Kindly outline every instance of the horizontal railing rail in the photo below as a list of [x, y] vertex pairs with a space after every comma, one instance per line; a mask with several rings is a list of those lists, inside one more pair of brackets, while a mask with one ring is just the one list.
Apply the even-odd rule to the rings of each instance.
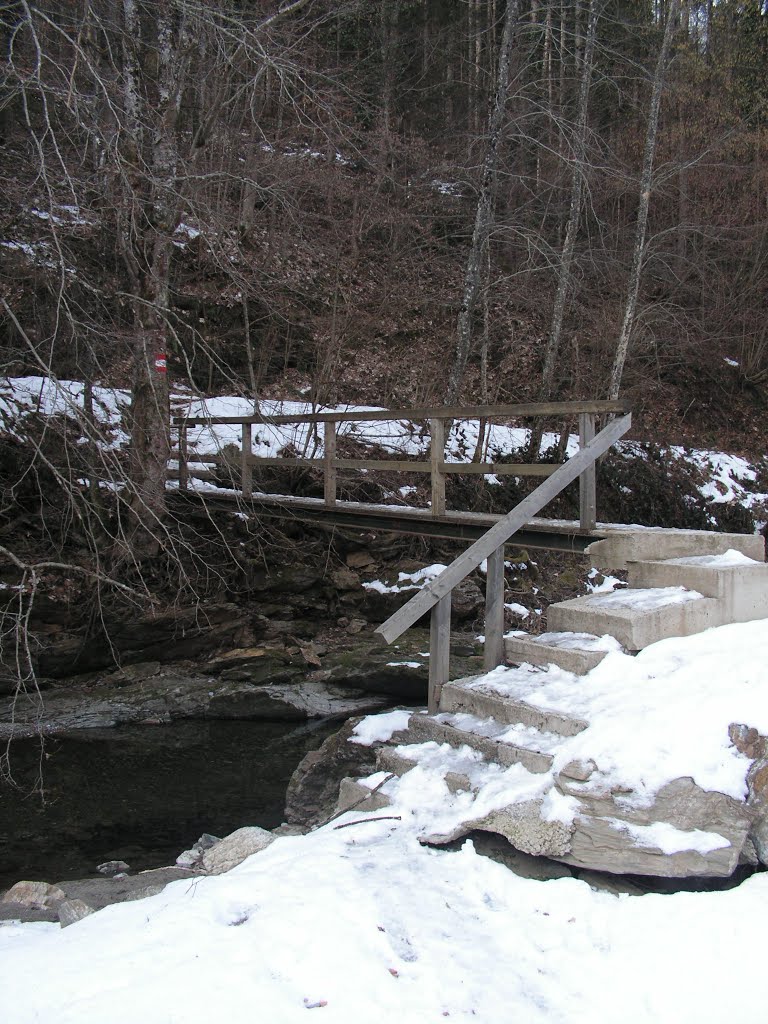
[[[445, 460], [445, 423], [478, 418], [486, 422], [494, 419], [557, 418], [562, 422], [577, 417], [582, 448], [594, 437], [597, 417], [626, 413], [629, 407], [625, 401], [590, 401], [436, 407], [421, 407], [412, 409], [339, 411], [273, 416], [257, 413], [247, 416], [176, 416], [172, 422], [178, 429], [178, 470], [170, 470], [168, 475], [178, 477], [180, 491], [188, 490], [190, 475], [215, 481], [217, 474], [208, 470], [190, 470], [187, 432], [190, 427], [241, 426], [240, 456], [236, 463], [230, 456], [219, 453], [200, 455], [199, 462], [236, 468], [242, 494], [245, 499], [253, 498], [253, 471], [260, 467], [302, 467], [321, 470], [324, 480], [324, 503], [329, 507], [336, 507], [339, 470], [376, 471], [429, 474], [431, 479], [431, 510], [434, 518], [446, 515], [446, 481], [448, 476], [457, 474], [552, 478], [564, 463], [457, 462]], [[340, 424], [390, 420], [409, 423], [428, 421], [430, 438], [429, 459], [366, 459], [337, 457], [337, 446]], [[257, 425], [274, 426], [317, 426], [323, 426], [323, 457], [262, 457], [254, 454], [252, 428]], [[587, 463], [580, 479], [580, 527], [586, 531], [595, 527], [596, 492], [594, 463]]]

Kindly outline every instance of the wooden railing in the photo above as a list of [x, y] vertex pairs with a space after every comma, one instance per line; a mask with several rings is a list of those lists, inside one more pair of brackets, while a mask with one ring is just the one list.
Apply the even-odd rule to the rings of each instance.
[[451, 591], [471, 572], [487, 559], [484, 666], [487, 672], [504, 662], [504, 545], [565, 487], [594, 468], [596, 460], [610, 448], [631, 427], [631, 413], [613, 420], [595, 436], [587, 441], [573, 457], [563, 464], [543, 483], [459, 556], [435, 578], [374, 631], [387, 643], [391, 643], [427, 612], [431, 610], [428, 709], [432, 714], [438, 710], [441, 687], [449, 678], [451, 602]]
[[[573, 459], [558, 464], [534, 463], [445, 462], [445, 425], [457, 420], [478, 419], [485, 421], [545, 417], [566, 424], [578, 418], [580, 445], [583, 450], [595, 436], [597, 417], [628, 412], [628, 405], [622, 401], [608, 402], [537, 403], [513, 405], [483, 405], [456, 407], [426, 407], [403, 410], [379, 410], [279, 416], [254, 415], [243, 417], [175, 417], [173, 423], [178, 429], [178, 471], [170, 474], [178, 477], [180, 491], [188, 490], [190, 473], [187, 430], [197, 426], [241, 425], [238, 472], [240, 489], [245, 500], [253, 497], [253, 469], [260, 467], [301, 467], [318, 469], [323, 473], [325, 505], [333, 508], [337, 501], [339, 470], [387, 471], [431, 474], [431, 515], [438, 517], [446, 514], [446, 478], [452, 474], [486, 474], [524, 476], [556, 477], [562, 469], [573, 464]], [[428, 422], [430, 435], [429, 460], [339, 458], [336, 451], [341, 424], [372, 421]], [[255, 425], [323, 427], [323, 457], [261, 457], [253, 454], [253, 429]], [[596, 513], [595, 463], [593, 459], [585, 462], [578, 475], [580, 480], [580, 527], [585, 530], [594, 529]], [[200, 455], [195, 461], [220, 465], [232, 461], [220, 453]], [[213, 474], [197, 471], [194, 475], [211, 478]], [[552, 495], [559, 493], [565, 482]]]

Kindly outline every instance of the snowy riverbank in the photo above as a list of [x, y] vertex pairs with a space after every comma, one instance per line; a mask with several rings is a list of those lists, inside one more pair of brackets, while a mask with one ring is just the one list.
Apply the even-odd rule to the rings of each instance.
[[[336, 1024], [375, 1024], [393, 1019], [415, 1024], [449, 1018], [489, 1024], [512, 1019], [539, 1024], [722, 1024], [733, 1012], [734, 992], [745, 1005], [762, 1005], [763, 918], [768, 911], [768, 876], [757, 873], [732, 891], [613, 897], [571, 877], [542, 882], [522, 878], [476, 853], [470, 840], [457, 852], [426, 848], [418, 842], [462, 795], [448, 792], [438, 770], [418, 769], [389, 786], [392, 806], [377, 812], [354, 811], [307, 836], [284, 836], [225, 875], [178, 881], [148, 900], [109, 907], [64, 930], [46, 923], [0, 927], [0, 1018], [7, 1024], [49, 1020], [62, 1024], [199, 1022], [251, 1014], [271, 1024], [305, 1021], [307, 1008]], [[645, 730], [643, 758], [630, 751], [638, 772], [660, 762], [653, 751], [693, 750], [699, 760], [707, 755], [690, 738], [711, 736], [708, 785], [733, 788], [735, 767], [747, 772], [750, 762], [728, 747], [728, 724], [743, 719], [763, 730], [768, 719], [767, 622], [725, 627], [685, 640], [663, 642], [645, 653], [632, 684], [645, 695], [618, 701], [614, 711], [614, 748], [627, 744], [627, 729], [669, 693], [665, 730]], [[610, 696], [597, 673], [592, 688], [604, 704]], [[382, 731], [372, 723], [362, 732], [370, 738]]]

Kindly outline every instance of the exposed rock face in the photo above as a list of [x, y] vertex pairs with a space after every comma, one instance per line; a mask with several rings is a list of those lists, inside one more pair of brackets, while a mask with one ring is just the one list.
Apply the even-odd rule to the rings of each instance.
[[261, 851], [275, 841], [275, 835], [256, 826], [238, 829], [204, 852], [202, 859], [202, 868], [207, 874], [214, 875], [221, 874], [232, 869], [253, 854]]
[[334, 813], [342, 780], [349, 776], [361, 777], [372, 773], [376, 766], [376, 754], [373, 748], [348, 742], [355, 726], [361, 718], [354, 718], [347, 721], [338, 732], [327, 738], [320, 748], [307, 754], [294, 772], [287, 790], [285, 816], [288, 823], [311, 827], [324, 821]]

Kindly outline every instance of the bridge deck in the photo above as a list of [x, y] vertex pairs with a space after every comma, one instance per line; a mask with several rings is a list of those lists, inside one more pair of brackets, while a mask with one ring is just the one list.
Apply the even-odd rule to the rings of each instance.
[[[177, 492], [173, 500], [241, 511], [252, 510], [254, 514], [278, 518], [292, 518], [300, 521], [354, 529], [384, 531], [470, 541], [477, 540], [503, 517], [494, 514], [460, 511], [446, 511], [442, 516], [433, 516], [431, 509], [406, 506], [373, 504], [344, 501], [329, 507], [322, 498], [302, 497], [256, 493], [245, 499], [240, 492], [222, 490]], [[587, 546], [621, 527], [600, 524], [593, 530], [582, 530], [577, 521], [550, 520], [536, 517], [514, 535], [513, 547], [555, 550], [583, 553]]]

